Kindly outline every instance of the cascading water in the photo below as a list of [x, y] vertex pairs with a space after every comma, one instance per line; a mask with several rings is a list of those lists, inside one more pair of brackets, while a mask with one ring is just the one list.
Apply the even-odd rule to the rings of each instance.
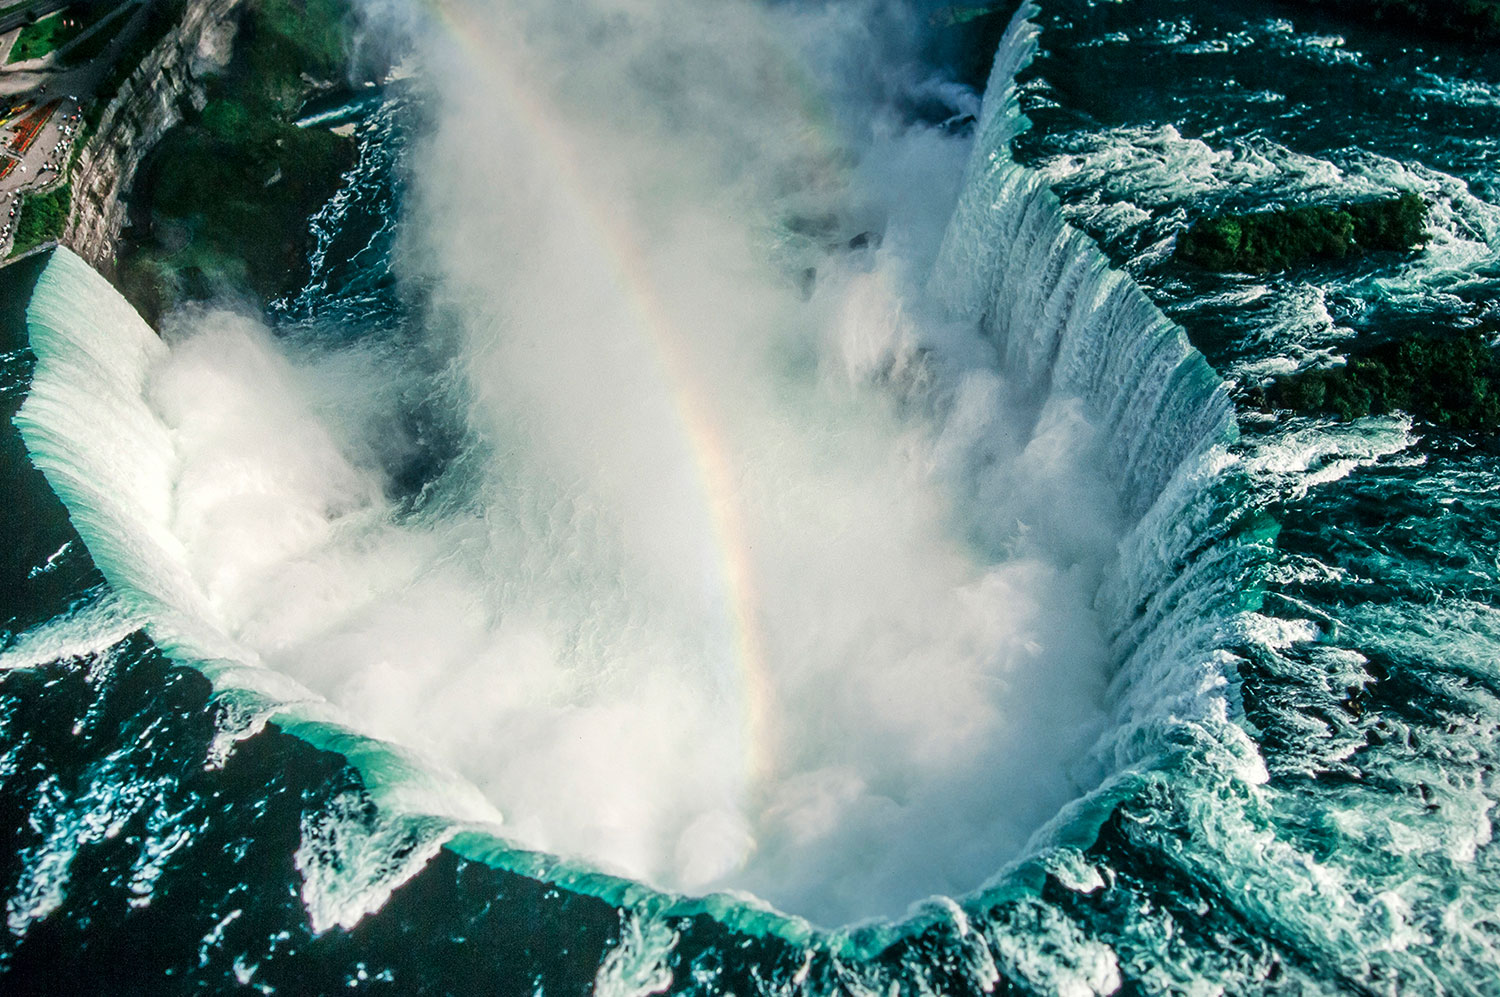
[[[27, 320], [35, 368], [16, 426], [84, 544], [60, 544], [30, 578], [85, 577], [49, 622], [7, 641], [0, 664], [22, 670], [76, 658], [77, 739], [121, 746], [98, 757], [16, 737], [0, 772], [68, 771], [37, 789], [7, 911], [19, 967], [85, 892], [96, 856], [121, 849], [131, 912], [166, 910], [194, 895], [194, 950], [175, 972], [274, 987], [492, 987], [507, 992], [1108, 992], [1181, 988], [1214, 977], [1245, 993], [1273, 987], [1294, 954], [1346, 964], [1369, 926], [1347, 912], [1358, 893], [1277, 823], [1283, 800], [1244, 702], [1244, 674], [1282, 667], [1317, 628], [1262, 604], [1283, 577], [1264, 479], [1281, 452], [1239, 442], [1226, 386], [1138, 285], [1070, 224], [1043, 174], [1016, 162], [1010, 147], [1026, 129], [1016, 82], [1037, 55], [1037, 8], [1024, 4], [1002, 39], [971, 143], [923, 125], [873, 142], [850, 178], [818, 141], [725, 178], [689, 158], [672, 127], [722, 110], [718, 90], [659, 119], [626, 88], [614, 122], [589, 117], [591, 74], [533, 90], [523, 69], [569, 51], [573, 36], [508, 51], [506, 66], [454, 58], [442, 91], [455, 106], [412, 139], [396, 91], [364, 126], [362, 160], [323, 215], [312, 283], [277, 307], [294, 325], [278, 340], [247, 316], [207, 310], [178, 316], [161, 341], [85, 263], [58, 249], [35, 285]], [[755, 48], [764, 24], [724, 12], [753, 58], [720, 66], [728, 83], [779, 100], [802, 86], [783, 52]], [[883, 187], [916, 161], [952, 218], [942, 227]], [[821, 226], [784, 224], [829, 206], [832, 216], [883, 218], [882, 246]], [[778, 112], [711, 127], [726, 149], [784, 134]], [[277, 888], [191, 895], [218, 881], [249, 882], [253, 862]], [[476, 200], [494, 170], [493, 141], [507, 149], [507, 189]], [[1372, 462], [1406, 429], [1382, 423], [1364, 443]], [[196, 695], [151, 645], [213, 683]], [[640, 51], [603, 47], [599, 79], [632, 60]], [[683, 8], [672, 30], [712, 35]], [[13, 738], [27, 715], [12, 704], [0, 721]], [[792, 161], [818, 179], [780, 187]], [[177, 869], [216, 868], [188, 887]], [[1315, 909], [1315, 931], [1285, 912]]]
[[[695, 452], [675, 452], [671, 416], [632, 410], [652, 393], [701, 394], [706, 375], [666, 313], [677, 305], [666, 295], [623, 316], [627, 339], [603, 370], [612, 386], [590, 377], [607, 338], [591, 339], [578, 357], [502, 354], [504, 366], [543, 368], [521, 380], [493, 368], [494, 333], [466, 354], [468, 419], [486, 418], [495, 382], [522, 393], [520, 409], [503, 402], [500, 425], [542, 416], [544, 434], [481, 443], [438, 482], [430, 513], [392, 525], [377, 477], [348, 455], [268, 343], [242, 320], [209, 313], [169, 348], [77, 259], [60, 250], [36, 287], [30, 314], [34, 388], [17, 421], [98, 563], [159, 644], [281, 724], [322, 724], [330, 697], [350, 719], [466, 773], [501, 810], [389, 761], [362, 768], [382, 808], [392, 815], [500, 823], [503, 810], [515, 843], [552, 846], [664, 884], [701, 888], [723, 882], [829, 920], [895, 913], [935, 889], [961, 893], [989, 877], [1066, 798], [1036, 776], [1049, 765], [1027, 743], [1041, 743], [1074, 770], [1046, 777], [1069, 795], [1116, 770], [1124, 755], [1074, 768], [1092, 727], [1104, 645], [1090, 646], [1089, 584], [1128, 585], [1139, 565], [1109, 565], [1108, 503], [1071, 501], [1093, 531], [1064, 534], [1042, 519], [1062, 557], [1051, 562], [1020, 534], [986, 525], [987, 541], [1011, 556], [987, 567], [950, 553], [919, 467], [933, 462], [970, 494], [977, 523], [1009, 516], [1037, 518], [1027, 476], [1051, 474], [1065, 487], [1110, 487], [1068, 467], [1062, 447], [1087, 458], [1094, 429], [1079, 418], [1098, 413], [1113, 466], [1128, 470], [1122, 493], [1127, 509], [1155, 504], [1168, 475], [1227, 432], [1227, 400], [1179, 333], [1069, 228], [1037, 178], [1012, 164], [1013, 74], [1031, 57], [1035, 32], [1020, 18], [1002, 44], [988, 112], [938, 268], [948, 309], [999, 343], [1035, 414], [1019, 455], [1006, 455], [1006, 386], [982, 363], [956, 361], [928, 347], [924, 406], [936, 408], [934, 445], [885, 427], [879, 407], [830, 398], [821, 384], [780, 388], [827, 439], [762, 416], [762, 425], [726, 429], [707, 424], [766, 404], [752, 394], [705, 412], [703, 398], [677, 398]], [[895, 307], [884, 275], [852, 273], [813, 299], [832, 298], [865, 339], [884, 322], [880, 364], [910, 365], [924, 335]], [[722, 570], [731, 574], [725, 597], [754, 606], [708, 607], [709, 631], [669, 606], [679, 595], [653, 594], [663, 563], [714, 593]], [[582, 443], [562, 388], [586, 380], [590, 407], [612, 407], [625, 431]], [[712, 631], [723, 626], [755, 629], [728, 679], [670, 663], [720, 657]], [[700, 521], [690, 480], [685, 492], [659, 482], [704, 465], [709, 519]], [[571, 318], [574, 334], [619, 338], [610, 311]], [[871, 484], [832, 457], [832, 440], [877, 463]], [[840, 853], [888, 870], [852, 892]], [[353, 923], [368, 902], [369, 885], [353, 889], [355, 910], [324, 911], [313, 923]], [[565, 475], [605, 468], [579, 491], [540, 463], [563, 455]], [[646, 462], [661, 469], [640, 480], [609, 474], [611, 461]], [[681, 730], [666, 740], [628, 718], [673, 716]], [[443, 723], [483, 725], [496, 747], [479, 747], [479, 732], [436, 737]], [[625, 298], [663, 295], [629, 271]], [[497, 697], [487, 712], [461, 708], [454, 696]], [[921, 465], [879, 452], [895, 443], [917, 450]], [[588, 281], [571, 244], [557, 265]], [[733, 372], [742, 384], [763, 361], [747, 353]], [[458, 552], [477, 544], [488, 566], [463, 565]], [[624, 510], [579, 517], [580, 505], [605, 502]], [[987, 260], [954, 247], [1010, 246]], [[961, 827], [961, 837], [935, 848], [940, 827]], [[528, 330], [556, 313], [522, 313]], [[865, 584], [890, 571], [896, 591]], [[1176, 433], [1150, 435], [1150, 426], [1170, 424]]]

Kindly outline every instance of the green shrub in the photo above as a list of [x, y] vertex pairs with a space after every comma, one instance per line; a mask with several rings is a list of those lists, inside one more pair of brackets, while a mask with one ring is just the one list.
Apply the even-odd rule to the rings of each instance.
[[71, 188], [65, 184], [45, 193], [28, 195], [24, 198], [17, 221], [12, 255], [23, 253], [43, 243], [60, 238], [66, 225], [71, 206]]
[[1426, 206], [1417, 194], [1405, 193], [1390, 198], [1335, 206], [1316, 206], [1200, 219], [1178, 236], [1175, 253], [1178, 260], [1204, 269], [1225, 272], [1268, 273], [1322, 260], [1335, 260], [1368, 252], [1409, 250], [1425, 241]]
[[1308, 414], [1331, 413], [1344, 420], [1402, 410], [1425, 422], [1454, 428], [1494, 430], [1500, 427], [1500, 362], [1481, 331], [1474, 330], [1451, 336], [1418, 337], [1376, 346], [1339, 367], [1304, 371], [1276, 379], [1267, 394], [1271, 405]]
[[201, 113], [200, 124], [213, 138], [226, 142], [231, 142], [244, 139], [251, 127], [252, 120], [250, 112], [242, 101], [221, 97], [210, 101]]
[[1397, 197], [1349, 204], [1343, 209], [1353, 221], [1355, 245], [1366, 251], [1404, 251], [1425, 243], [1428, 237], [1425, 228], [1427, 208], [1420, 196], [1411, 192], [1404, 192]]

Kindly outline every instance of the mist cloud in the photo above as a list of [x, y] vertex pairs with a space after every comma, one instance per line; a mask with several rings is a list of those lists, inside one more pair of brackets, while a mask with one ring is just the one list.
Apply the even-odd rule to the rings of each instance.
[[[947, 100], [958, 114], [976, 98], [920, 66], [920, 12], [874, 1], [784, 6], [668, 0], [455, 5], [452, 28], [430, 27], [419, 45], [432, 125], [416, 153], [396, 271], [427, 290], [432, 331], [451, 361], [438, 379], [388, 348], [285, 343], [231, 311], [179, 315], [170, 356], [153, 376], [150, 401], [179, 444], [173, 527], [224, 625], [269, 662], [345, 708], [363, 730], [415, 747], [468, 776], [506, 816], [504, 832], [525, 846], [571, 854], [669, 889], [746, 889], [825, 925], [901, 913], [910, 901], [978, 887], [1083, 785], [1075, 767], [1103, 725], [1107, 652], [1091, 600], [1120, 528], [1087, 419], [1063, 399], [1036, 411], [1010, 391], [987, 344], [930, 307], [921, 286], [961, 178], [965, 140], [893, 111], [901, 95]], [[399, 412], [418, 393], [436, 400], [462, 428], [463, 449], [415, 512], [392, 499], [387, 467], [408, 447]]]

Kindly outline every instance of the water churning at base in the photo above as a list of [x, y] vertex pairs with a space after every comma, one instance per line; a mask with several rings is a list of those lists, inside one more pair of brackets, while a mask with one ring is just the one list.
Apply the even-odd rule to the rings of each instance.
[[[22, 421], [29, 445], [106, 575], [169, 650], [290, 723], [340, 723], [403, 747], [365, 770], [387, 809], [486, 823], [520, 847], [555, 851], [670, 890], [744, 889], [825, 925], [899, 913], [914, 899], [978, 888], [1065, 804], [1146, 748], [1121, 734], [1153, 709], [1108, 678], [1153, 638], [1116, 606], [1135, 606], [1176, 557], [1159, 522], [1194, 500], [1190, 461], [1225, 435], [1229, 408], [1212, 374], [1135, 288], [1064, 224], [1044, 187], [1009, 160], [1013, 76], [1035, 44], [1019, 16], [1002, 46], [966, 178], [962, 140], [912, 124], [856, 144], [852, 169], [825, 143], [804, 143], [795, 60], [777, 34], [797, 28], [749, 14], [731, 30], [661, 4], [607, 37], [591, 71], [555, 84], [546, 72], [581, 43], [571, 28], [528, 21], [528, 44], [501, 68], [471, 57], [436, 84], [444, 99], [402, 221], [415, 230], [389, 265], [430, 293], [426, 347], [445, 359], [436, 375], [388, 338], [276, 339], [245, 317], [210, 311], [178, 316], [163, 347], [99, 277], [61, 250], [40, 282], [30, 320], [39, 369]], [[389, 448], [419, 445], [391, 430], [413, 397], [445, 406], [463, 446], [414, 506], [390, 498]], [[675, 108], [630, 68], [668, 42], [709, 53], [749, 37], [700, 108]], [[836, 218], [874, 212], [886, 221], [880, 249], [835, 250], [778, 236], [784, 215], [825, 207]], [[932, 237], [952, 201], [903, 203], [887, 185], [914, 162], [961, 193], [940, 255]], [[720, 128], [695, 128], [768, 79], [772, 111]], [[815, 258], [818, 281], [804, 302], [786, 260]], [[584, 113], [609, 86], [621, 88], [617, 118]], [[1201, 664], [1209, 647], [1191, 639], [1172, 646], [1186, 670]], [[726, 168], [725, 151], [755, 140], [773, 151]]]

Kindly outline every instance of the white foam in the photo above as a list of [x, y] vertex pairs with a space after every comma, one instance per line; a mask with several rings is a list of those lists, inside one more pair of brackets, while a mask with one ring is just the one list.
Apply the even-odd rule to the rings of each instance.
[[0, 654], [0, 670], [35, 667], [55, 661], [102, 654], [133, 632], [142, 628], [148, 620], [144, 615], [129, 609], [117, 598], [107, 593], [88, 600], [82, 606], [17, 635]]
[[[170, 653], [201, 668], [236, 708], [208, 764], [269, 719], [354, 761], [381, 807], [373, 818], [352, 802], [308, 819], [297, 859], [315, 929], [351, 924], [378, 906], [458, 829], [500, 821], [513, 840], [681, 890], [747, 888], [828, 923], [901, 911], [913, 897], [970, 890], [989, 877], [1077, 792], [1166, 743], [1176, 716], [1224, 727], [1230, 715], [1211, 627], [1139, 638], [1113, 713], [1125, 735], [1089, 754], [1105, 727], [1106, 625], [1093, 608], [1102, 586], [1150, 577], [1190, 540], [1134, 547], [1150, 564], [1110, 565], [1128, 522], [1163, 502], [1189, 505], [1199, 457], [1232, 430], [1222, 385], [1141, 292], [1061, 222], [1056, 203], [1034, 177], [992, 156], [1015, 131], [1013, 73], [1036, 34], [1018, 18], [1003, 50], [941, 278], [944, 312], [913, 283], [925, 270], [962, 163], [953, 140], [920, 128], [873, 139], [859, 170], [839, 176], [830, 148], [797, 165], [790, 200], [756, 201], [788, 164], [777, 141], [727, 187], [704, 147], [780, 135], [804, 110], [773, 93], [768, 116], [735, 113], [684, 133], [639, 93], [600, 121], [595, 100], [663, 26], [649, 17], [589, 71], [570, 71], [561, 92], [510, 76], [533, 62], [455, 64], [430, 154], [421, 163], [408, 268], [423, 276], [452, 335], [453, 360], [436, 385], [379, 346], [281, 345], [245, 317], [210, 310], [180, 317], [164, 349], [99, 279], [63, 250], [44, 273], [31, 318], [39, 371], [22, 429], [102, 569]], [[887, 243], [865, 257], [828, 256], [807, 304], [765, 263], [753, 235], [791, 202], [843, 204], [844, 190], [887, 211]], [[383, 460], [409, 443], [391, 432], [411, 391], [431, 393], [466, 430], [466, 447], [414, 514], [388, 499]], [[738, 54], [704, 81], [711, 108], [756, 106], [732, 90], [781, 78]], [[750, 594], [765, 657], [748, 676], [734, 656], [732, 615]], [[681, 432], [682, 391], [699, 394], [690, 418], [718, 423], [714, 454]], [[896, 197], [920, 164], [951, 171], [926, 199]], [[541, 65], [580, 42], [541, 13]], [[550, 107], [547, 142], [491, 147], [536, 128], [527, 101]], [[724, 589], [723, 547], [750, 563], [750, 588]], [[623, 250], [590, 198], [605, 195], [633, 233]], [[734, 494], [698, 482], [702, 459], [727, 460]], [[668, 26], [721, 44], [723, 24], [673, 18]], [[740, 533], [723, 534], [723, 503], [738, 505]], [[765, 29], [748, 12], [739, 48]]]

